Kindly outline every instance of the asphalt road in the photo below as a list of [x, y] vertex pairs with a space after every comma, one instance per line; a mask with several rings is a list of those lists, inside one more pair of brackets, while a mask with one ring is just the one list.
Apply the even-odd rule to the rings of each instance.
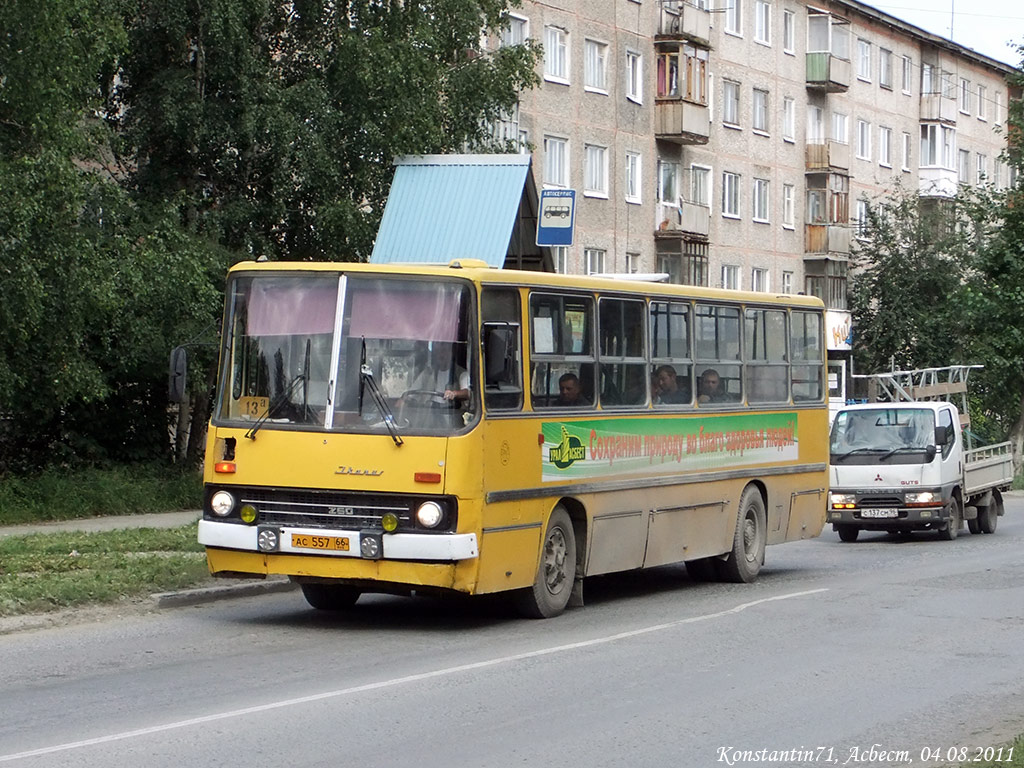
[[871, 532], [846, 545], [828, 528], [820, 539], [772, 547], [761, 579], [754, 585], [695, 584], [677, 567], [592, 580], [585, 586], [587, 606], [550, 621], [519, 620], [501, 600], [364, 597], [350, 614], [333, 616], [310, 610], [297, 591], [169, 610], [106, 615], [84, 622], [0, 636], [0, 764], [16, 766], [164, 766], [261, 768], [265, 766], [442, 767], [578, 766], [933, 765], [998, 744], [1024, 730], [1024, 498], [1013, 497], [995, 535], [964, 535], [951, 543], [923, 533], [910, 542]]

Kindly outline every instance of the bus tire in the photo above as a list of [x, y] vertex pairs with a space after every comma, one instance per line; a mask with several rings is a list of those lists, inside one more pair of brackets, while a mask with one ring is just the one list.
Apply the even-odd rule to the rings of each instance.
[[732, 550], [725, 560], [716, 560], [716, 569], [721, 580], [736, 583], [749, 583], [756, 580], [763, 562], [766, 543], [766, 514], [764, 502], [758, 489], [749, 485], [744, 491], [740, 500], [739, 511]]
[[305, 583], [300, 585], [304, 597], [311, 607], [318, 610], [331, 611], [339, 611], [352, 607], [360, 597], [361, 593], [358, 589], [347, 585], [316, 583]]
[[537, 571], [533, 585], [517, 594], [516, 601], [519, 611], [527, 618], [550, 618], [561, 614], [568, 603], [576, 576], [576, 545], [573, 524], [568, 514], [563, 507], [557, 506], [551, 514], [544, 537]]
[[835, 529], [839, 536], [839, 537], [842, 542], [851, 543], [857, 541], [860, 531], [860, 527], [853, 525], [844, 524], [842, 525], [836, 525]]
[[950, 541], [954, 540], [958, 537], [962, 522], [962, 518], [960, 502], [960, 498], [954, 493], [950, 500], [949, 515], [947, 523], [940, 531], [940, 538], [944, 540]]

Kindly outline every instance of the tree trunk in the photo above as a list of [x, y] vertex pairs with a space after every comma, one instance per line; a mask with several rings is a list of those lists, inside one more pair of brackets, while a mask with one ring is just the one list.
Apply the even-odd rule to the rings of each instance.
[[210, 407], [211, 395], [216, 384], [216, 362], [210, 364], [207, 370], [207, 386], [194, 398], [192, 410], [191, 428], [189, 429], [188, 444], [186, 458], [190, 466], [198, 466], [202, 464], [207, 430], [207, 426], [210, 415]]
[[1019, 473], [1021, 469], [1022, 461], [1024, 461], [1024, 393], [1022, 393], [1019, 408], [1019, 413], [1017, 421], [1011, 431], [1009, 437], [1012, 444], [1013, 464], [1015, 475]]

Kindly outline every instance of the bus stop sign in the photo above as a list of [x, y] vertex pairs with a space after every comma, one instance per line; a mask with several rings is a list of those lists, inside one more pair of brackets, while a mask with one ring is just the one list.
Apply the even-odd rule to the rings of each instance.
[[557, 189], [541, 190], [536, 242], [537, 246], [572, 246], [574, 237], [575, 199], [575, 190]]

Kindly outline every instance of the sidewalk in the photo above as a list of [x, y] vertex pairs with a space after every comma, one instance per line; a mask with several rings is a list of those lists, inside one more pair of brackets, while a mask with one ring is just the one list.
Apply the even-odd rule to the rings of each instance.
[[197, 521], [201, 515], [201, 510], [187, 510], [183, 511], [88, 518], [64, 521], [51, 521], [20, 525], [0, 526], [0, 538], [13, 535], [25, 535], [37, 533], [49, 533], [61, 531], [73, 531], [92, 532], [134, 528], [169, 528], [183, 526]]

